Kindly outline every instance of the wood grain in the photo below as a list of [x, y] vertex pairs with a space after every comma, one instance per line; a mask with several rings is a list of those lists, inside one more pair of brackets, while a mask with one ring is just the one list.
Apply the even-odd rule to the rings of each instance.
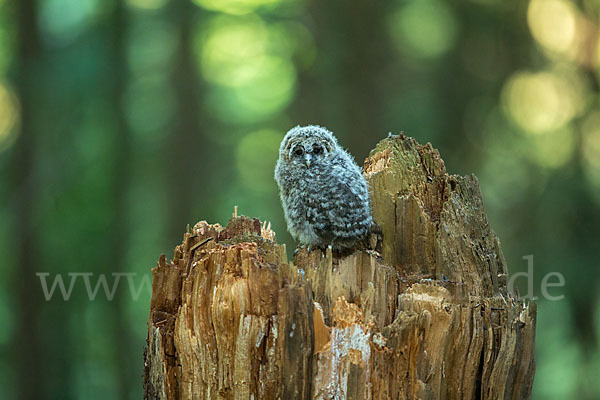
[[154, 279], [150, 313], [144, 375], [145, 397], [151, 399], [524, 399], [530, 396], [535, 368], [534, 353], [536, 306], [507, 291], [507, 270], [498, 239], [489, 226], [476, 177], [448, 175], [439, 153], [429, 145], [419, 145], [412, 137], [392, 136], [379, 143], [366, 160], [364, 170], [370, 185], [374, 219], [382, 233], [371, 237], [372, 250], [357, 251], [345, 256], [328, 251], [299, 249], [292, 262], [287, 260], [285, 246], [274, 242], [275, 233], [255, 218], [233, 217], [226, 227], [201, 222], [188, 231], [169, 262], [162, 256], [153, 272]]

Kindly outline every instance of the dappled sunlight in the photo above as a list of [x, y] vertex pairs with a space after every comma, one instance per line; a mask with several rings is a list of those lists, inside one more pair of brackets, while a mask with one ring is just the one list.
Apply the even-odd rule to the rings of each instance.
[[295, 89], [296, 77], [294, 67], [289, 61], [276, 58], [266, 58], [262, 70], [247, 84], [234, 87], [220, 86], [212, 87], [208, 93], [207, 106], [214, 112], [214, 116], [224, 122], [236, 124], [248, 124], [263, 120], [284, 109], [292, 101]]
[[314, 63], [317, 55], [317, 50], [313, 35], [311, 31], [306, 26], [301, 23], [289, 21], [279, 22], [269, 23], [268, 34], [268, 39], [269, 45], [273, 52], [281, 55], [287, 58], [293, 58], [296, 64], [298, 69], [303, 70], [309, 69]]
[[572, 158], [575, 148], [575, 129], [570, 125], [566, 125], [556, 130], [546, 132], [542, 135], [532, 135], [528, 137], [528, 141], [530, 148], [527, 154], [538, 166], [545, 168], [559, 168], [565, 165]]
[[[287, 243], [290, 253], [296, 245], [288, 232], [273, 173], [282, 136], [291, 126], [314, 123], [330, 127], [361, 166], [363, 158], [388, 132], [403, 133], [438, 149], [449, 174], [477, 176], [490, 226], [498, 232], [510, 274], [518, 271], [523, 254], [536, 256], [535, 287], [547, 271], [565, 273], [564, 301], [539, 302], [534, 399], [597, 399], [600, 358], [583, 338], [594, 325], [600, 342], [600, 306], [597, 253], [600, 195], [600, 0], [469, 0], [462, 2], [435, 0], [348, 3], [313, 0], [66, 0], [0, 1], [0, 204], [0, 253], [5, 259], [0, 289], [0, 345], [0, 379], [6, 398], [17, 398], [34, 371], [13, 360], [38, 360], [39, 397], [142, 398], [141, 377], [150, 292], [143, 291], [139, 301], [115, 296], [115, 303], [81, 302], [83, 290], [73, 292], [73, 302], [41, 301], [42, 291], [28, 305], [20, 289], [34, 269], [52, 274], [85, 271], [95, 274], [134, 273], [152, 278], [151, 270], [161, 252], [169, 258], [188, 225], [200, 220], [225, 224], [237, 204], [240, 214], [271, 221], [279, 243]], [[19, 336], [29, 330], [33, 338], [31, 348]], [[54, 375], [42, 370], [57, 363]], [[596, 322], [582, 320], [595, 313]]]
[[296, 82], [296, 71], [291, 59], [292, 54], [289, 48], [281, 45], [281, 40], [285, 41], [287, 36], [281, 35], [281, 26], [277, 26], [276, 34], [269, 33], [270, 27], [255, 15], [241, 17], [216, 17], [199, 38], [196, 44], [201, 68], [204, 78], [215, 85], [210, 91], [209, 105], [219, 119], [227, 122], [240, 123], [249, 123], [258, 121], [284, 109], [292, 101]]
[[73, 40], [84, 32], [90, 29], [93, 22], [110, 4], [101, 0], [46, 0], [40, 2], [40, 28], [45, 34], [45, 39], [49, 39], [54, 44], [63, 44]]
[[600, 30], [597, 19], [584, 14], [575, 2], [567, 0], [531, 0], [527, 14], [528, 25], [533, 37], [550, 59], [559, 60], [567, 60], [581, 65], [587, 68], [597, 68], [600, 64], [600, 53], [599, 49], [600, 37]]
[[0, 83], [0, 152], [7, 149], [15, 140], [18, 132], [14, 129], [19, 117], [19, 109], [18, 100], [12, 91], [4, 84]]
[[488, 6], [496, 6], [500, 4], [507, 3], [502, 0], [468, 0], [471, 2], [477, 4]]
[[587, 178], [592, 187], [596, 200], [600, 205], [600, 111], [596, 111], [587, 117], [582, 125], [582, 154], [584, 170]]
[[203, 76], [209, 81], [227, 86], [236, 86], [248, 84], [260, 73], [263, 63], [269, 52], [268, 33], [267, 28], [262, 20], [256, 14], [248, 17], [240, 18], [222, 17], [214, 19], [205, 35], [203, 40], [198, 41], [197, 44]]
[[287, 0], [193, 0], [194, 3], [208, 10], [221, 12], [236, 15], [246, 14], [254, 11], [263, 6], [270, 5], [276, 5]]
[[526, 136], [527, 154], [528, 158], [542, 168], [558, 168], [564, 166], [572, 157], [575, 147], [575, 138], [576, 132], [570, 123], [586, 106], [588, 97], [583, 79], [571, 70], [558, 68], [554, 70], [535, 73], [529, 72], [518, 72], [512, 76], [504, 86], [502, 96], [502, 103], [506, 114], [516, 125], [521, 133]]
[[542, 134], [559, 129], [570, 121], [581, 109], [584, 103], [584, 95], [575, 77], [553, 72], [541, 72], [537, 73], [525, 72], [517, 72], [506, 83], [503, 90], [502, 99], [505, 109], [516, 124], [527, 133], [535, 135]]
[[528, 173], [525, 156], [519, 154], [515, 154], [514, 149], [508, 148], [497, 148], [489, 156], [488, 160], [482, 167], [478, 174], [484, 194], [485, 202], [490, 211], [496, 213], [506, 212], [512, 209], [516, 204], [522, 200], [522, 193], [530, 187], [530, 177]]
[[529, 5], [527, 16], [528, 23], [534, 38], [543, 46], [550, 50], [558, 52], [564, 52], [570, 49], [574, 42], [576, 31], [576, 13], [575, 6], [568, 1], [560, 0], [532, 0]]
[[402, 6], [389, 17], [388, 28], [399, 50], [404, 54], [410, 57], [425, 58], [435, 58], [444, 54], [456, 45], [457, 23], [454, 15], [448, 3], [436, 0], [411, 0]]
[[239, 178], [239, 182], [245, 187], [253, 191], [263, 192], [270, 192], [275, 197], [276, 188], [273, 173], [278, 156], [279, 146], [283, 137], [283, 133], [275, 130], [260, 130], [249, 133], [242, 138], [237, 145], [235, 151], [237, 171]]
[[265, 57], [260, 73], [256, 75], [252, 81], [238, 88], [235, 94], [239, 105], [257, 115], [266, 114], [271, 114], [280, 111], [289, 104], [293, 97], [296, 80], [296, 73], [293, 64], [287, 60], [277, 57]]
[[161, 8], [165, 6], [170, 0], [126, 0], [126, 3], [131, 7], [137, 8], [145, 10], [156, 10]]
[[481, 147], [487, 150], [485, 154], [486, 160], [478, 174], [486, 202], [489, 211], [498, 213], [510, 211], [518, 202], [522, 201], [523, 193], [541, 186], [545, 183], [538, 179], [532, 185], [527, 155], [522, 149], [525, 139], [511, 128], [499, 109], [494, 108], [485, 119], [483, 130], [484, 135], [480, 138], [483, 142]]

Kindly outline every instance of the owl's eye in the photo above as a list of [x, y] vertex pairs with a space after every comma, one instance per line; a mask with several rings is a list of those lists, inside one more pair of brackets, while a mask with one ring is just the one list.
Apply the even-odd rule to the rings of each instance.
[[323, 148], [320, 146], [316, 144], [314, 145], [313, 146], [313, 154], [318, 155], [323, 153]]
[[304, 149], [300, 146], [299, 146], [295, 148], [294, 153], [297, 156], [302, 156], [304, 153]]

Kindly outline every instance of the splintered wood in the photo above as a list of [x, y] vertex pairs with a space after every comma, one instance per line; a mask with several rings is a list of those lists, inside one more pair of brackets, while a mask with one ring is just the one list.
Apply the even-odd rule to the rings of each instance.
[[497, 237], [489, 228], [476, 178], [448, 175], [438, 152], [429, 145], [419, 145], [414, 139], [399, 135], [383, 139], [365, 162], [365, 174], [370, 184], [374, 220], [382, 231], [374, 250], [358, 251], [341, 257], [328, 251], [299, 249], [293, 262], [287, 261], [285, 245], [276, 244], [274, 231], [258, 220], [234, 215], [226, 227], [201, 222], [185, 235], [170, 263], [162, 256], [153, 272], [154, 279], [145, 358], [144, 391], [147, 399], [522, 399], [530, 397], [535, 367], [534, 354], [536, 308], [506, 290], [507, 270]]

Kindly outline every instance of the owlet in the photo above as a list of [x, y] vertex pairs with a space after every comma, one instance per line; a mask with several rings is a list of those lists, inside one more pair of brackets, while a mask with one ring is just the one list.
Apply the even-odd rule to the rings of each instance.
[[323, 127], [310, 125], [303, 127], [298, 126], [287, 132], [280, 146], [279, 155], [275, 170], [275, 179], [279, 187], [281, 200], [289, 232], [303, 246], [324, 248], [331, 245], [334, 250], [343, 250], [351, 248], [356, 242], [366, 237], [372, 225], [367, 184], [361, 170], [350, 155], [340, 147], [332, 133]]

